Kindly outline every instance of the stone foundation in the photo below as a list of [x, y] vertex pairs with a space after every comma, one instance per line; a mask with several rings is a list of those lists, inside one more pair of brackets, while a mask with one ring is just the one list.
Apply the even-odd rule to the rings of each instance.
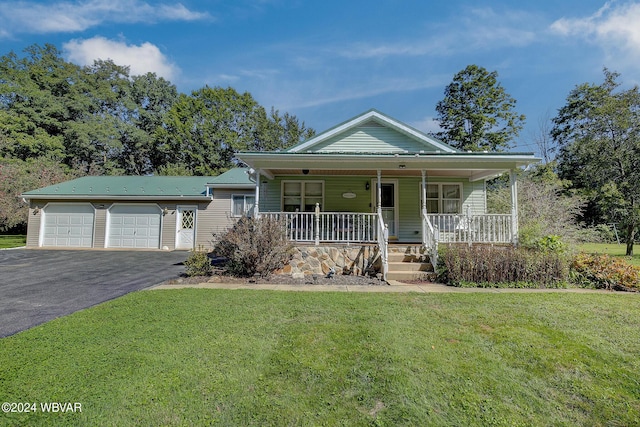
[[280, 274], [290, 274], [294, 277], [303, 277], [306, 275], [319, 275], [326, 276], [333, 268], [334, 274], [346, 274], [361, 275], [374, 274], [379, 270], [379, 266], [372, 265], [378, 253], [378, 248], [374, 245], [363, 245], [361, 246], [295, 246], [292, 250], [292, 257], [288, 264], [283, 268], [275, 273]]

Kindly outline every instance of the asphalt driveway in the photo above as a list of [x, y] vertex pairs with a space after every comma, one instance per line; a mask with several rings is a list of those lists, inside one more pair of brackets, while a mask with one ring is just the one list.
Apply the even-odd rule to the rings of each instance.
[[171, 278], [178, 277], [184, 270], [182, 263], [188, 256], [188, 252], [130, 251], [32, 250], [16, 249], [0, 251], [0, 338], [10, 335], [48, 321], [159, 283]]

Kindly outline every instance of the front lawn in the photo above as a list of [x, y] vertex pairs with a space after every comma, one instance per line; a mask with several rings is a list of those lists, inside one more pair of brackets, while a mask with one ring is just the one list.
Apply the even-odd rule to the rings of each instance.
[[0, 249], [11, 248], [25, 246], [26, 242], [26, 235], [0, 235]]
[[623, 258], [632, 265], [640, 266], [640, 248], [638, 245], [634, 246], [634, 256], [631, 258], [625, 256], [626, 252], [626, 244], [608, 243], [586, 243], [578, 245], [578, 249], [582, 252], [593, 254], [605, 254]]
[[7, 402], [81, 402], [82, 413], [0, 413], [0, 424], [33, 425], [343, 425], [347, 426], [396, 425], [638, 425], [640, 410], [640, 294], [513, 293], [497, 294], [362, 294], [186, 289], [138, 292], [0, 340], [0, 400]]

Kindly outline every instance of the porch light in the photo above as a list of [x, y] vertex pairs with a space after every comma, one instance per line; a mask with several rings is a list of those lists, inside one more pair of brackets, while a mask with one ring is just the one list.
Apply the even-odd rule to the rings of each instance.
[[166, 216], [169, 212], [168, 208], [166, 207], [165, 207], [162, 212], [163, 216]]
[[302, 173], [305, 175], [309, 174], [309, 170], [308, 169], [304, 169], [303, 168]]
[[38, 205], [36, 205], [33, 210], [33, 215], [34, 215], [38, 214], [40, 210]]
[[370, 183], [367, 181], [365, 184], [365, 190], [368, 191], [370, 190]]
[[401, 169], [405, 169], [406, 167], [406, 165], [404, 164], [400, 164], [398, 167]]

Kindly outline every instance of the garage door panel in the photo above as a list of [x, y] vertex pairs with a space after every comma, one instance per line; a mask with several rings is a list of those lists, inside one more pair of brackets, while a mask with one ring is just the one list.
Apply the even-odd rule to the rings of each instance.
[[117, 248], [159, 248], [160, 242], [160, 234], [161, 214], [159, 208], [155, 205], [114, 205], [110, 211], [108, 247]]
[[42, 242], [42, 246], [61, 247], [93, 247], [93, 229], [95, 216], [93, 206], [87, 203], [83, 204], [56, 203], [47, 205], [44, 209], [44, 218]]

